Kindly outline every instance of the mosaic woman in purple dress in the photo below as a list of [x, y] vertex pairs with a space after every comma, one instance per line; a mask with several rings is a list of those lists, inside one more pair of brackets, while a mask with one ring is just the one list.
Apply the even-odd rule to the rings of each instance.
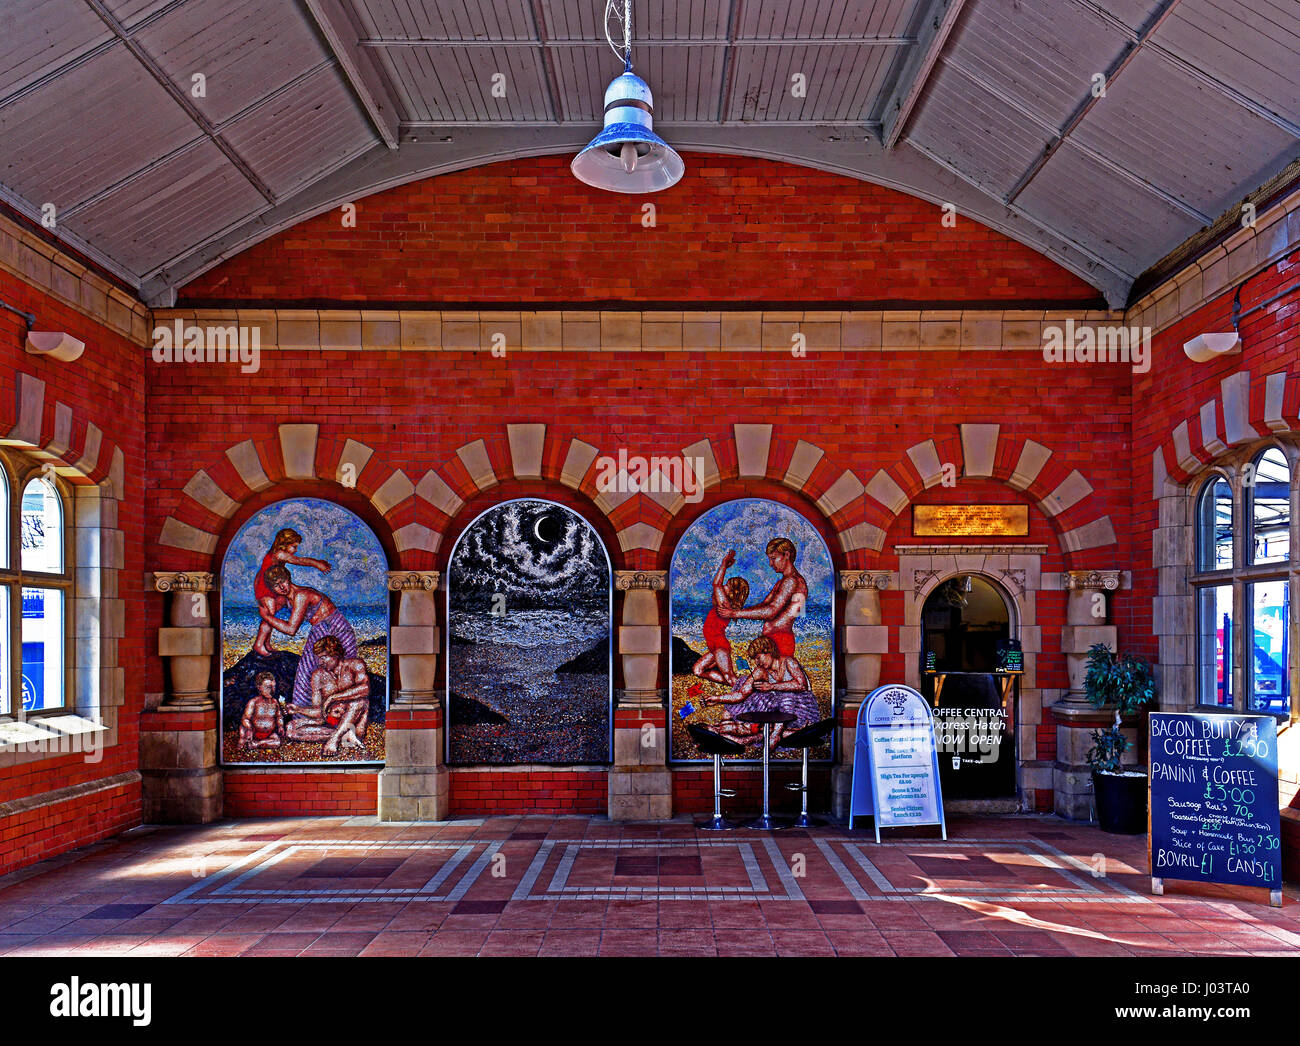
[[311, 677], [319, 664], [314, 648], [317, 641], [329, 634], [340, 640], [347, 659], [358, 658], [356, 639], [352, 628], [344, 616], [327, 596], [312, 588], [295, 584], [287, 568], [280, 563], [267, 569], [264, 575], [267, 586], [286, 600], [290, 613], [287, 622], [270, 614], [265, 608], [260, 609], [261, 618], [272, 628], [287, 635], [296, 635], [305, 620], [311, 625], [298, 662], [293, 690], [292, 704], [301, 707], [311, 704]]
[[817, 720], [820, 714], [816, 698], [812, 692], [803, 667], [793, 655], [783, 655], [773, 637], [762, 635], [749, 642], [747, 654], [752, 670], [731, 692], [705, 699], [706, 704], [726, 704], [729, 718], [717, 726], [718, 733], [746, 743], [761, 739], [751, 724], [743, 723], [734, 718], [742, 713], [778, 709], [796, 717], [790, 724], [775, 724], [772, 729], [770, 746], [774, 751], [783, 736]]

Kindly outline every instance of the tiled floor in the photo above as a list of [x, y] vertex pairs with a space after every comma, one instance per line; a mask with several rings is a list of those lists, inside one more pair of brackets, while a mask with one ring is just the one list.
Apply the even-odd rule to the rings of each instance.
[[872, 833], [835, 827], [774, 833], [697, 831], [688, 819], [662, 824], [617, 824], [585, 817], [502, 817], [440, 824], [379, 824], [368, 818], [228, 822], [196, 828], [147, 828], [0, 880], [0, 954], [7, 955], [1024, 955], [1214, 954], [1300, 955], [1300, 896], [1288, 886], [1283, 909], [1268, 908], [1266, 893], [1169, 883], [1165, 897], [1150, 897], [1143, 837], [1116, 837], [1048, 817], [974, 818], [950, 822], [946, 843], [930, 828], [875, 844]]

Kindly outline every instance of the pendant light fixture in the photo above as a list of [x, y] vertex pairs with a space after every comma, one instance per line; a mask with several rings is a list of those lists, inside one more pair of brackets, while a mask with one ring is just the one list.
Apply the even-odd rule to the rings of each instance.
[[[675, 184], [684, 175], [684, 163], [679, 154], [653, 131], [653, 96], [647, 83], [631, 71], [631, 0], [606, 0], [605, 33], [611, 48], [624, 61], [625, 71], [610, 83], [604, 97], [604, 128], [572, 161], [571, 170], [578, 179], [597, 188], [624, 193], [646, 193], [659, 191]], [[611, 18], [622, 24], [622, 45], [616, 43], [610, 31]]]

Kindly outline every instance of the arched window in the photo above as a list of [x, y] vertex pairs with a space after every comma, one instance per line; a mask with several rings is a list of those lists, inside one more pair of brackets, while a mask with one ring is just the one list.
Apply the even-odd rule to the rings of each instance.
[[450, 557], [447, 584], [447, 751], [450, 764], [558, 764], [609, 763], [612, 754], [611, 565], [603, 543], [594, 528], [574, 511], [546, 500], [527, 498], [498, 504], [475, 518], [460, 535]]
[[1250, 508], [1251, 538], [1248, 548], [1248, 562], [1255, 565], [1288, 561], [1291, 514], [1290, 509], [1290, 470], [1285, 456], [1279, 447], [1270, 447], [1258, 455], [1245, 470], [1243, 486]]
[[[72, 583], [63, 499], [51, 470], [36, 471], [25, 483], [12, 482], [0, 461], [0, 649], [0, 676], [0, 714], [33, 713], [64, 710], [70, 704], [68, 616]], [[10, 651], [19, 646], [22, 655], [16, 667]], [[22, 492], [16, 499], [10, 493], [17, 488]], [[18, 467], [28, 463], [18, 458]]]
[[388, 562], [381, 543], [363, 520], [342, 506], [316, 498], [294, 498], [266, 506], [242, 525], [225, 553], [221, 577], [222, 658], [222, 761], [227, 764], [275, 765], [383, 762], [387, 698], [389, 617]]
[[[835, 576], [830, 553], [816, 528], [799, 513], [775, 501], [742, 499], [715, 506], [696, 519], [684, 533], [674, 553], [669, 580], [671, 625], [669, 758], [676, 762], [696, 762], [710, 758], [698, 749], [687, 728], [696, 724], [742, 742], [747, 751], [735, 760], [754, 760], [762, 758], [761, 735], [736, 716], [774, 698], [766, 683], [794, 683], [800, 688], [779, 690], [778, 704], [797, 718], [787, 727], [778, 728], [774, 742], [784, 733], [834, 715], [833, 645]], [[831, 740], [811, 751], [812, 758], [823, 760], [833, 757]], [[773, 758], [799, 758], [800, 751], [775, 747]]]
[[1227, 570], [1233, 566], [1233, 540], [1234, 518], [1232, 488], [1223, 476], [1215, 476], [1206, 485], [1201, 495], [1197, 516], [1197, 564], [1200, 571]]
[[1194, 525], [1197, 652], [1197, 701], [1199, 705], [1289, 715], [1293, 640], [1290, 609], [1296, 567], [1291, 539], [1292, 468], [1285, 449], [1274, 444], [1256, 452], [1241, 463], [1231, 477], [1215, 473], [1198, 494]]

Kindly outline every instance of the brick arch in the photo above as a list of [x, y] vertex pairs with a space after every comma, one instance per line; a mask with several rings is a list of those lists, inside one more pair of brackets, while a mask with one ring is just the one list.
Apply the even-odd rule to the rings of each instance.
[[401, 568], [420, 565], [408, 561], [421, 552], [436, 553], [437, 546], [433, 531], [416, 521], [415, 487], [400, 469], [393, 469], [378, 459], [370, 447], [349, 437], [321, 438], [319, 424], [286, 423], [279, 425], [275, 435], [259, 439], [250, 438], [227, 448], [220, 460], [195, 472], [184, 486], [182, 500], [162, 524], [157, 543], [173, 552], [167, 557], [179, 568], [216, 571], [218, 564], [215, 555], [228, 524], [245, 503], [280, 483], [322, 481], [359, 493], [388, 527]]
[[1222, 378], [1219, 391], [1173, 428], [1153, 451], [1153, 478], [1157, 496], [1164, 480], [1184, 485], [1230, 449], [1275, 435], [1291, 433], [1300, 430], [1300, 383], [1284, 369], [1257, 378], [1246, 368]]
[[60, 401], [46, 402], [45, 382], [30, 374], [20, 373], [16, 375], [16, 398], [15, 423], [2, 442], [27, 452], [33, 459], [43, 462], [56, 462], [56, 469], [73, 483], [98, 485], [109, 498], [119, 501], [124, 498], [124, 454], [120, 447], [105, 438], [101, 429], [91, 420]]
[[1055, 533], [1068, 564], [1082, 554], [1118, 543], [1110, 515], [1102, 513], [1091, 482], [1077, 469], [1070, 470], [1054, 458], [1054, 450], [1032, 438], [1003, 433], [998, 423], [967, 423], [958, 425], [956, 432], [927, 439], [908, 448], [905, 457], [888, 468], [878, 470], [864, 487], [865, 513], [864, 531], [873, 558], [878, 559], [891, 524], [922, 491], [941, 484], [948, 462], [958, 469], [958, 476], [975, 479], [992, 479], [1034, 499]]
[[[867, 544], [862, 522], [863, 484], [853, 472], [832, 462], [821, 447], [799, 437], [781, 433], [771, 423], [734, 423], [728, 431], [705, 437], [679, 449], [682, 456], [702, 462], [701, 479], [705, 493], [724, 486], [736, 486], [735, 497], [745, 496], [744, 483], [777, 483], [798, 495], [806, 510], [815, 510], [832, 539], [827, 542], [833, 556], [838, 553], [849, 566], [855, 566]], [[680, 490], [640, 495], [644, 514], [639, 524], [642, 547], [658, 559], [663, 558], [665, 535], [671, 531], [679, 536], [686, 526], [678, 519], [689, 506]], [[763, 490], [755, 490], [751, 496], [767, 497]], [[637, 566], [654, 567], [653, 560]]]

